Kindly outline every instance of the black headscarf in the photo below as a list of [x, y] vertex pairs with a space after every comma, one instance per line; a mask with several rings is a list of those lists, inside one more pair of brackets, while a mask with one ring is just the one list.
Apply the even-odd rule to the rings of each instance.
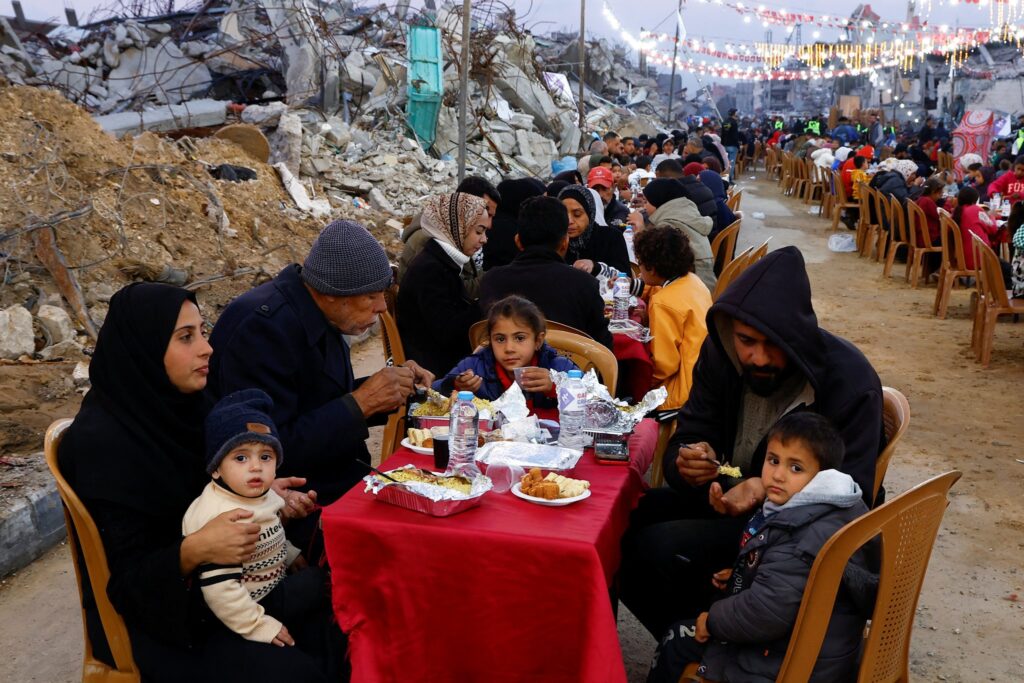
[[167, 375], [163, 360], [184, 301], [196, 302], [193, 292], [164, 284], [138, 283], [126, 286], [112, 297], [89, 369], [92, 386], [60, 447], [61, 470], [82, 500], [99, 500], [129, 507], [155, 517], [179, 519], [207, 481], [203, 460], [203, 430], [204, 405], [202, 393], [184, 394], [174, 387]]
[[588, 226], [580, 235], [570, 238], [570, 252], [574, 254], [580, 253], [586, 248], [596, 223], [596, 205], [593, 195], [589, 189], [581, 185], [571, 185], [562, 189], [558, 196], [558, 200], [572, 199], [578, 202], [586, 212], [589, 220]]

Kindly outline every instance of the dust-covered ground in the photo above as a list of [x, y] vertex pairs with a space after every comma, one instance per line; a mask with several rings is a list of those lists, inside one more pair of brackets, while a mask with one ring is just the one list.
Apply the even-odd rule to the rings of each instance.
[[[911, 650], [911, 677], [918, 681], [1024, 681], [1024, 603], [1015, 599], [1024, 592], [1024, 510], [1021, 493], [1024, 488], [1024, 448], [1024, 415], [1018, 399], [1024, 378], [1024, 326], [1007, 321], [998, 324], [991, 368], [982, 370], [969, 351], [968, 292], [955, 292], [947, 320], [939, 320], [930, 315], [935, 286], [912, 290], [898, 276], [883, 281], [880, 265], [851, 254], [832, 254], [826, 248], [828, 222], [808, 213], [807, 205], [780, 196], [775, 183], [751, 179], [749, 174], [740, 180], [745, 190], [740, 248], [770, 239], [772, 248], [795, 243], [808, 260], [816, 308], [822, 326], [860, 346], [886, 384], [900, 389], [910, 400], [912, 419], [888, 472], [886, 486], [891, 497], [937, 474], [956, 468], [965, 475], [954, 488], [921, 597]], [[62, 545], [0, 586], [0, 638], [8, 655], [0, 661], [0, 680], [59, 682], [79, 679], [82, 631], [68, 550]], [[29, 431], [42, 429], [54, 417], [73, 414], [78, 401], [73, 391], [59, 398], [70, 365], [53, 371], [52, 381], [0, 366], [0, 382], [5, 389], [0, 416], [21, 415]], [[623, 607], [619, 619], [620, 637], [631, 681], [643, 681], [655, 643]], [[355, 353], [356, 369], [368, 373], [381, 365], [380, 345], [373, 340]], [[379, 455], [379, 433], [370, 452]], [[754, 211], [767, 214], [764, 220], [753, 219]], [[9, 386], [20, 392], [7, 399]], [[20, 401], [36, 403], [22, 408]]]

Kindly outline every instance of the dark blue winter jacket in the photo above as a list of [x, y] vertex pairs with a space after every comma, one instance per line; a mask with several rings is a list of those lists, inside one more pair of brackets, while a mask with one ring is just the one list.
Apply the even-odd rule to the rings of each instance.
[[[498, 377], [496, 367], [496, 359], [491, 348], [487, 345], [479, 351], [463, 359], [442, 378], [435, 381], [432, 386], [436, 391], [448, 396], [454, 389], [455, 377], [467, 370], [472, 370], [475, 375], [483, 378], [482, 386], [474, 393], [477, 397], [489, 400], [494, 400], [500, 397], [505, 391]], [[569, 359], [560, 355], [551, 347], [545, 343], [538, 352], [538, 367], [565, 372], [579, 368]], [[526, 393], [527, 400], [533, 399], [534, 408], [556, 408], [557, 404], [554, 398], [534, 393]]]

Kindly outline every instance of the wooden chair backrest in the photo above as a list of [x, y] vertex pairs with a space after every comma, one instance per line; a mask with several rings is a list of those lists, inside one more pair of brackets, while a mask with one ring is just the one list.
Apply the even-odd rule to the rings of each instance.
[[721, 273], [718, 277], [713, 295], [713, 301], [717, 300], [721, 294], [725, 291], [734, 279], [742, 273], [752, 260], [754, 248], [750, 247], [737, 256], [723, 268]]
[[832, 184], [837, 201], [841, 205], [849, 204], [853, 201], [846, 193], [845, 185], [843, 184], [841, 171], [837, 170], [832, 171]]
[[877, 501], [879, 492], [896, 446], [909, 425], [910, 419], [910, 408], [908, 400], [900, 391], [890, 387], [883, 387], [883, 424], [886, 444], [882, 452], [877, 458], [876, 463], [872, 501]]
[[595, 369], [603, 384], [607, 387], [610, 394], [614, 396], [617, 386], [618, 362], [613, 353], [603, 345], [588, 337], [563, 330], [549, 329], [545, 341], [554, 349], [572, 360], [584, 372]]
[[975, 255], [975, 262], [980, 272], [978, 279], [981, 284], [986, 301], [990, 301], [992, 305], [1001, 308], [1010, 308], [1010, 303], [998, 256], [990, 246], [986, 244], [976, 235], [971, 234], [976, 248]]
[[393, 319], [396, 318], [397, 302], [398, 290], [399, 292], [398, 266], [391, 263], [392, 277], [392, 284], [384, 292], [385, 301], [388, 313]]
[[861, 215], [861, 220], [867, 225], [876, 225], [877, 222], [873, 223], [871, 220], [871, 203], [873, 200], [872, 189], [866, 183], [860, 182], [859, 184], [858, 196], [859, 208]]
[[728, 199], [726, 203], [729, 209], [734, 212], [739, 210], [741, 203], [743, 194], [743, 190], [738, 190]]
[[[475, 323], [470, 327], [468, 334], [471, 348], [475, 349], [481, 345], [489, 342], [487, 335], [487, 320], [483, 320]], [[578, 335], [590, 339], [594, 339], [590, 335], [574, 327], [550, 320], [546, 320], [546, 327], [548, 332], [558, 330]]]
[[407, 359], [404, 354], [404, 349], [400, 338], [395, 320], [391, 314], [384, 312], [380, 314], [381, 337], [385, 356], [385, 364], [397, 366], [405, 363]]
[[809, 680], [816, 663], [848, 561], [857, 550], [877, 536], [881, 536], [881, 567], [877, 597], [859, 668], [857, 683], [872, 681], [910, 681], [908, 667], [910, 640], [917, 603], [935, 539], [948, 503], [948, 492], [961, 475], [960, 471], [951, 471], [933, 478], [892, 499], [843, 527], [821, 548], [812, 566], [784, 661], [776, 680], [780, 683], [804, 683]]
[[891, 206], [888, 201], [888, 197], [876, 188], [870, 188], [872, 195], [878, 225], [887, 228], [891, 226]]
[[911, 245], [917, 248], [932, 248], [933, 246], [928, 228], [927, 219], [923, 209], [914, 201], [908, 201], [907, 204], [909, 219], [907, 230]]
[[85, 506], [61, 473], [57, 456], [60, 443], [73, 419], [65, 418], [54, 421], [48, 428], [44, 440], [44, 453], [47, 465], [55, 479], [58, 492], [63, 503], [69, 549], [72, 556], [81, 603], [83, 574], [79, 556], [80, 549], [105, 636], [116, 666], [112, 668], [94, 657], [92, 645], [86, 625], [86, 613], [83, 606], [82, 617], [84, 641], [82, 682], [137, 683], [142, 680], [133, 658], [131, 642], [123, 619], [110, 602], [107, 593], [110, 572], [103, 544], [97, 526]]
[[961, 231], [959, 226], [949, 214], [940, 213], [940, 230], [943, 264], [948, 268], [954, 270], [966, 270], [966, 262]]
[[741, 219], [738, 219], [718, 233], [713, 240], [711, 244], [713, 259], [716, 264], [720, 263], [723, 269], [732, 259], [741, 224]]
[[768, 254], [768, 245], [772, 237], [770, 237], [755, 249], [751, 255], [750, 260], [745, 266], [748, 267]]
[[906, 216], [903, 203], [896, 196], [891, 196], [887, 198], [890, 205], [889, 209], [890, 225], [890, 237], [898, 242], [909, 243], [907, 235], [906, 220]]

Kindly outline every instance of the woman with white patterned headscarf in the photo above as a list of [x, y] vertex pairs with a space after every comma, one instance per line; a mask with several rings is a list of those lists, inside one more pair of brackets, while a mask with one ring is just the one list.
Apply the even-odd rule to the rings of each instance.
[[490, 224], [485, 199], [457, 192], [429, 197], [420, 219], [422, 227], [433, 239], [413, 261], [400, 284], [396, 313], [399, 330], [407, 359], [414, 360], [439, 377], [471, 352], [468, 341], [468, 328], [482, 318], [476, 301], [468, 294], [460, 274], [463, 267], [486, 242], [486, 232]]

